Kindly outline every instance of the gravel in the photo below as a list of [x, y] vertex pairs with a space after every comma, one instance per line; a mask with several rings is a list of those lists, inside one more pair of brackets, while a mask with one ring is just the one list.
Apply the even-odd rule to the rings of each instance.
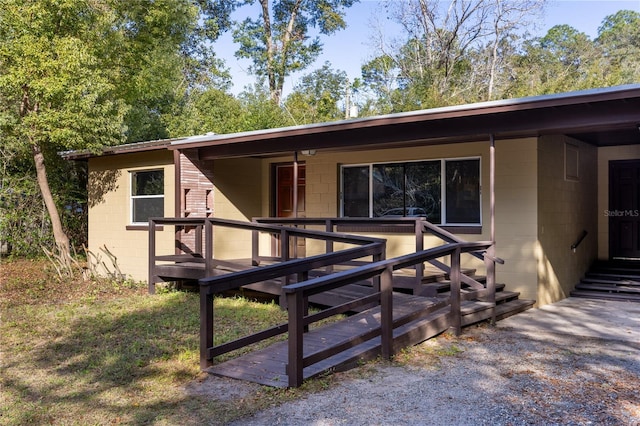
[[[568, 298], [556, 303], [527, 311], [498, 322], [497, 326], [482, 325], [464, 328], [460, 337], [444, 334], [397, 355], [393, 362], [373, 362], [343, 373], [335, 373], [325, 380], [326, 390], [314, 393], [301, 391], [300, 397], [236, 421], [231, 425], [307, 425], [318, 426], [351, 425], [640, 425], [640, 304], [634, 303]], [[235, 404], [261, 394], [260, 385], [224, 378], [210, 376], [190, 389], [189, 393], [204, 394], [210, 399]]]
[[374, 363], [340, 375], [339, 380], [333, 380], [330, 389], [262, 411], [251, 417], [236, 421], [235, 425], [413, 425], [640, 425], [640, 343], [632, 341], [606, 340], [548, 333], [523, 333], [513, 328], [481, 326], [466, 329], [461, 337], [444, 336], [425, 342], [422, 349], [432, 354], [391, 363]]

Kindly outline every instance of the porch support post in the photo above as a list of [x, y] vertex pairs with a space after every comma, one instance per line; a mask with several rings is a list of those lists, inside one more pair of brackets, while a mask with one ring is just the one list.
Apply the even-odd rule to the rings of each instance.
[[299, 172], [298, 167], [299, 167], [298, 162], [298, 154], [297, 150], [294, 154], [293, 180], [293, 217], [296, 218], [298, 217], [298, 176]]
[[490, 188], [490, 240], [495, 243], [495, 139], [493, 133], [490, 136], [490, 153], [489, 158], [490, 176], [490, 180], [489, 184]]
[[[293, 182], [293, 217], [298, 219], [298, 178], [299, 174], [298, 153], [296, 150], [294, 153]], [[298, 237], [294, 235], [293, 240], [293, 253], [294, 258], [297, 258], [298, 241]], [[295, 224], [294, 227], [298, 227]]]
[[489, 295], [489, 302], [493, 304], [491, 311], [491, 324], [495, 325], [496, 320], [495, 297], [496, 280], [495, 273], [495, 260], [496, 256], [495, 247], [496, 242], [495, 231], [495, 139], [493, 133], [490, 136], [490, 153], [489, 157], [490, 163], [490, 180], [489, 184], [490, 188], [490, 238], [492, 245], [488, 248], [487, 253], [488, 257], [485, 258], [486, 274], [487, 279], [486, 284]]

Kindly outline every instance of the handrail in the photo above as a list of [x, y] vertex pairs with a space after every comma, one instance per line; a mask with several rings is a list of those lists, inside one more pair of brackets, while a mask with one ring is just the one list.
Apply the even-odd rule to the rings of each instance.
[[[250, 284], [283, 277], [286, 284], [290, 275], [298, 274], [298, 281], [307, 280], [309, 271], [324, 267], [328, 265], [365, 257], [372, 256], [374, 262], [384, 259], [386, 240], [374, 239], [372, 243], [335, 252], [286, 261], [280, 263], [227, 274], [221, 276], [204, 278], [199, 280], [200, 288], [200, 365], [203, 370], [211, 365], [213, 357], [238, 348], [238, 340], [226, 344], [213, 347], [213, 294], [237, 288]], [[288, 327], [278, 326], [267, 331], [240, 339], [244, 345], [258, 342], [272, 336], [286, 332]]]
[[[376, 224], [388, 226], [397, 225], [413, 225], [416, 241], [416, 251], [423, 250], [424, 233], [428, 232], [448, 243], [465, 243], [466, 241], [438, 226], [433, 224], [422, 217], [407, 217], [389, 218], [385, 217], [369, 218], [356, 218], [352, 217], [342, 218], [284, 218], [261, 217], [252, 219], [256, 222], [261, 223], [288, 225], [324, 225], [327, 232], [332, 232], [335, 226], [348, 224], [352, 225], [357, 224]], [[482, 252], [475, 252], [470, 254], [488, 265], [488, 275], [495, 273], [494, 263], [505, 264], [504, 260], [496, 256], [493, 250], [486, 250]], [[415, 264], [416, 282], [414, 292], [418, 289], [423, 277], [423, 265]], [[463, 274], [462, 281], [471, 286], [481, 286], [479, 282]], [[434, 266], [448, 273], [451, 268], [442, 262], [429, 262]], [[328, 241], [326, 251], [330, 252], [334, 246]], [[495, 277], [487, 277], [489, 281], [494, 281]]]
[[[284, 286], [283, 291], [286, 296], [289, 309], [288, 329], [289, 333], [288, 367], [289, 387], [301, 386], [303, 379], [303, 369], [334, 355], [339, 350], [345, 350], [356, 345], [358, 342], [380, 336], [382, 356], [388, 359], [392, 354], [394, 320], [392, 313], [392, 271], [411, 265], [450, 255], [452, 260], [450, 314], [453, 327], [458, 335], [461, 331], [460, 253], [468, 253], [489, 248], [493, 242], [466, 242], [464, 243], [452, 243], [392, 259], [384, 260], [350, 270], [312, 279], [304, 282]], [[345, 342], [340, 342], [337, 346], [321, 350], [304, 357], [303, 350], [304, 328], [307, 323], [308, 316], [304, 310], [309, 296], [353, 283], [377, 275], [381, 275], [381, 287], [379, 292], [381, 311], [380, 327], [368, 333]]]
[[[213, 227], [216, 226], [247, 230], [252, 232], [251, 258], [254, 265], [258, 265], [260, 260], [257, 233], [264, 232], [279, 235], [281, 239], [281, 255], [277, 257], [268, 257], [269, 260], [285, 261], [290, 259], [289, 248], [289, 239], [295, 237], [323, 240], [331, 244], [331, 252], [335, 242], [364, 246], [376, 243], [385, 242], [383, 239], [332, 232], [291, 228], [274, 225], [225, 219], [209, 218], [199, 217], [201, 218], [149, 218], [149, 278], [148, 282], [150, 295], [155, 292], [155, 282], [160, 278], [155, 274], [157, 261], [166, 261], [185, 262], [185, 255], [156, 255], [156, 225], [172, 225], [177, 228], [196, 227], [196, 235], [195, 248], [188, 253], [196, 263], [205, 263], [204, 276], [212, 276], [218, 260], [214, 261], [212, 245], [213, 237]], [[205, 236], [203, 242], [202, 233], [203, 228]], [[178, 247], [183, 251], [183, 247]]]
[[[288, 370], [290, 387], [301, 384], [303, 368], [355, 345], [356, 340], [360, 341], [380, 336], [382, 340], [382, 355], [387, 358], [391, 355], [393, 330], [392, 305], [393, 270], [416, 266], [416, 276], [420, 278], [424, 261], [439, 264], [449, 272], [451, 282], [450, 317], [452, 326], [459, 334], [461, 326], [460, 304], [461, 300], [460, 283], [464, 282], [478, 288], [476, 281], [461, 274], [460, 257], [461, 253], [468, 253], [485, 260], [487, 267], [487, 286], [474, 293], [495, 302], [495, 279], [492, 274], [496, 259], [493, 255], [494, 243], [490, 241], [466, 242], [421, 218], [381, 218], [377, 219], [347, 218], [304, 218], [294, 219], [268, 218], [268, 223], [247, 222], [210, 218], [151, 218], [149, 224], [150, 290], [152, 283], [152, 267], [158, 259], [171, 260], [173, 256], [156, 256], [155, 237], [156, 225], [173, 225], [177, 227], [196, 227], [199, 231], [196, 237], [196, 249], [202, 251], [202, 231], [204, 230], [204, 256], [196, 257], [205, 263], [207, 272], [213, 271], [213, 226], [220, 226], [252, 231], [252, 254], [257, 254], [258, 232], [281, 235], [281, 263], [216, 276], [212, 273], [200, 280], [200, 365], [203, 370], [213, 364], [213, 357], [276, 335], [289, 332], [289, 365]], [[282, 291], [289, 310], [289, 322], [222, 345], [213, 346], [213, 295], [218, 292], [280, 277], [284, 278]], [[321, 319], [359, 307], [369, 307], [380, 305], [382, 319], [380, 328], [351, 340], [339, 343], [329, 349], [303, 357], [302, 334], [308, 330], [308, 325]], [[333, 232], [335, 224], [370, 223], [393, 225], [413, 225], [416, 236], [416, 252], [385, 260], [386, 240]], [[364, 279], [373, 279], [374, 294], [325, 310], [313, 315], [307, 315], [308, 299], [310, 295], [351, 284]], [[293, 260], [289, 259], [289, 240], [292, 236], [325, 240], [327, 245], [326, 253]], [[309, 279], [309, 271], [371, 256], [373, 262], [349, 270]], [[423, 250], [423, 234], [426, 230], [446, 241], [445, 245]], [[283, 222], [288, 225], [325, 225], [325, 231], [303, 229], [275, 224]], [[334, 241], [357, 245], [355, 247], [333, 252]], [[450, 255], [450, 266], [436, 260]], [[296, 284], [289, 284], [289, 277], [297, 274]]]
[[276, 264], [253, 269], [235, 272], [221, 276], [208, 277], [199, 280], [200, 288], [206, 288], [207, 293], [216, 293], [234, 289], [254, 283], [291, 275], [302, 273], [307, 273], [311, 270], [318, 269], [331, 264], [339, 263], [368, 256], [381, 256], [384, 252], [384, 243], [376, 242], [371, 244], [332, 253], [318, 255], [300, 259], [296, 259]]
[[[452, 287], [450, 299], [452, 326], [458, 334], [461, 328], [460, 309], [460, 254], [488, 249], [492, 242], [477, 242], [452, 243], [387, 260], [383, 259], [348, 270], [283, 286], [282, 291], [287, 300], [289, 319], [288, 324], [281, 324], [243, 338], [213, 347], [213, 290], [225, 290], [237, 286], [275, 276], [274, 274], [290, 274], [308, 267], [309, 259], [299, 259], [263, 267], [200, 280], [201, 320], [200, 345], [200, 368], [205, 369], [212, 364], [213, 357], [265, 339], [280, 334], [289, 332], [289, 386], [299, 386], [302, 382], [302, 369], [355, 345], [358, 341], [367, 340], [378, 336], [382, 336], [382, 355], [388, 358], [392, 355], [392, 332], [394, 325], [392, 314], [392, 271], [415, 264], [445, 256], [452, 256]], [[302, 344], [303, 334], [310, 323], [331, 316], [323, 313], [307, 315], [308, 296], [365, 280], [380, 277], [380, 285], [373, 294], [346, 304], [351, 308], [358, 306], [368, 305], [372, 302], [381, 306], [381, 327], [350, 340], [338, 343], [333, 347], [303, 357]], [[327, 263], [323, 259], [335, 257], [338, 253], [319, 255], [311, 262], [320, 267]], [[327, 309], [332, 315], [346, 311], [346, 307], [340, 306]], [[366, 247], [350, 249], [353, 253]]]
[[574, 244], [571, 245], [571, 249], [574, 253], [575, 252], [577, 248], [582, 242], [588, 234], [589, 233], [585, 230], [584, 229]]

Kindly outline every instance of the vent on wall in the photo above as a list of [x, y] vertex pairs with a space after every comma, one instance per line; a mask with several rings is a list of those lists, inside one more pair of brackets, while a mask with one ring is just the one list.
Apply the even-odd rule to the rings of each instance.
[[565, 143], [565, 179], [569, 181], [579, 181], [579, 147], [576, 145], [568, 143]]

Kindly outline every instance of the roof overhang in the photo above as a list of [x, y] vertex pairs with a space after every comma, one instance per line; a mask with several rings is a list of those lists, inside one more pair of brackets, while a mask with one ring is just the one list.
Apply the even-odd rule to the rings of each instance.
[[242, 157], [265, 157], [306, 150], [335, 151], [366, 149], [379, 149], [407, 146], [451, 143], [486, 140], [492, 135], [497, 139], [510, 139], [526, 137], [535, 137], [548, 134], [564, 134], [598, 146], [632, 144], [640, 143], [640, 84], [549, 95], [472, 104], [326, 123], [221, 135], [202, 135], [172, 141], [168, 148], [174, 150], [198, 149], [199, 159], [212, 159]]
[[102, 148], [99, 153], [88, 150], [82, 150], [61, 152], [59, 155], [65, 159], [70, 160], [83, 160], [97, 156], [103, 156], [123, 154], [132, 153], [136, 153], [168, 149], [173, 141], [177, 139], [167, 139], [126, 144], [115, 146], [111, 146]]

